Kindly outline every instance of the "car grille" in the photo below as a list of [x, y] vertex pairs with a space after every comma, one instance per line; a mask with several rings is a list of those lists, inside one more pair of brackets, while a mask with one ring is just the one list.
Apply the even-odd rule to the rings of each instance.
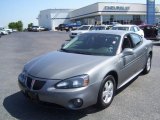
[[35, 80], [30, 77], [27, 77], [27, 79], [26, 84], [29, 89], [35, 90], [39, 90], [43, 87], [46, 82], [46, 81]]

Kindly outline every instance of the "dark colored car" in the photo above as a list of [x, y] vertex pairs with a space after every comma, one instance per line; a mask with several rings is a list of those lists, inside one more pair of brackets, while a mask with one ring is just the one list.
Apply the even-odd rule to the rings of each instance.
[[28, 27], [27, 29], [28, 31], [32, 31], [32, 27]]
[[65, 30], [66, 26], [66, 24], [59, 24], [58, 27], [54, 28], [57, 30], [58, 30], [62, 31]]
[[156, 40], [160, 40], [160, 37], [159, 32], [160, 32], [158, 27], [153, 25], [141, 25], [139, 26], [144, 32], [144, 37], [147, 39]]

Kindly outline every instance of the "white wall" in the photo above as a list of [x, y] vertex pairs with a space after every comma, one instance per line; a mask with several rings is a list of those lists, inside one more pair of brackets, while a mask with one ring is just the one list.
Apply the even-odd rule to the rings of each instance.
[[[86, 17], [89, 15], [86, 14], [90, 13], [91, 13], [95, 14], [92, 12], [98, 11], [98, 4], [96, 3], [85, 7], [83, 7], [79, 9], [75, 10], [71, 12], [70, 12], [69, 16], [71, 17], [71, 20], [73, 16], [74, 17], [79, 18], [83, 16], [80, 15], [83, 15], [85, 16], [82, 17]], [[85, 14], [87, 15], [85, 15], [83, 14]], [[76, 17], [76, 16], [77, 16], [78, 17]], [[76, 18], [74, 18], [74, 19], [75, 19]]]
[[39, 26], [42, 26], [48, 28], [52, 30], [55, 30], [55, 26], [56, 28], [59, 24], [68, 23], [69, 21], [69, 12], [72, 10], [68, 9], [49, 9], [41, 11], [40, 12], [39, 17], [38, 21], [39, 19]]
[[39, 15], [38, 20], [39, 26], [41, 26], [51, 29], [52, 27], [51, 28], [52, 23], [51, 25], [51, 19], [50, 10], [43, 10], [45, 11], [41, 11]]

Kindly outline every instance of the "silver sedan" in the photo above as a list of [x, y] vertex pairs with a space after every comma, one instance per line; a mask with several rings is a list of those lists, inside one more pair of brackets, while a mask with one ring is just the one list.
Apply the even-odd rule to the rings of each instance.
[[41, 101], [46, 102], [57, 104], [67, 108], [75, 110], [85, 108], [92, 105], [96, 104], [100, 108], [104, 108], [108, 107], [111, 103], [115, 95], [115, 91], [125, 85], [135, 77], [141, 73], [145, 74], [149, 73], [151, 68], [152, 50], [152, 42], [148, 40], [133, 32], [122, 31], [114, 30], [109, 30], [107, 31], [94, 31], [82, 34], [74, 38], [68, 43], [59, 50], [43, 55], [32, 60], [25, 64], [24, 68], [18, 79], [19, 86], [22, 92], [29, 98], [33, 100]]

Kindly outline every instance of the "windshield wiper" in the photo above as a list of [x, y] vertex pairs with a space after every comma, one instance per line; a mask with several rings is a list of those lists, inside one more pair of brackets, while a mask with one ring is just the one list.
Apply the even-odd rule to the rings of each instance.
[[69, 53], [73, 53], [80, 54], [90, 55], [94, 55], [94, 53], [87, 52], [77, 51], [70, 50], [64, 49], [60, 49], [60, 51], [61, 51]]
[[74, 53], [87, 55], [93, 55], [93, 53], [87, 52], [77, 51], [73, 51]]
[[61, 51], [70, 53], [72, 51], [68, 50], [62, 48], [62, 49], [59, 50]]

